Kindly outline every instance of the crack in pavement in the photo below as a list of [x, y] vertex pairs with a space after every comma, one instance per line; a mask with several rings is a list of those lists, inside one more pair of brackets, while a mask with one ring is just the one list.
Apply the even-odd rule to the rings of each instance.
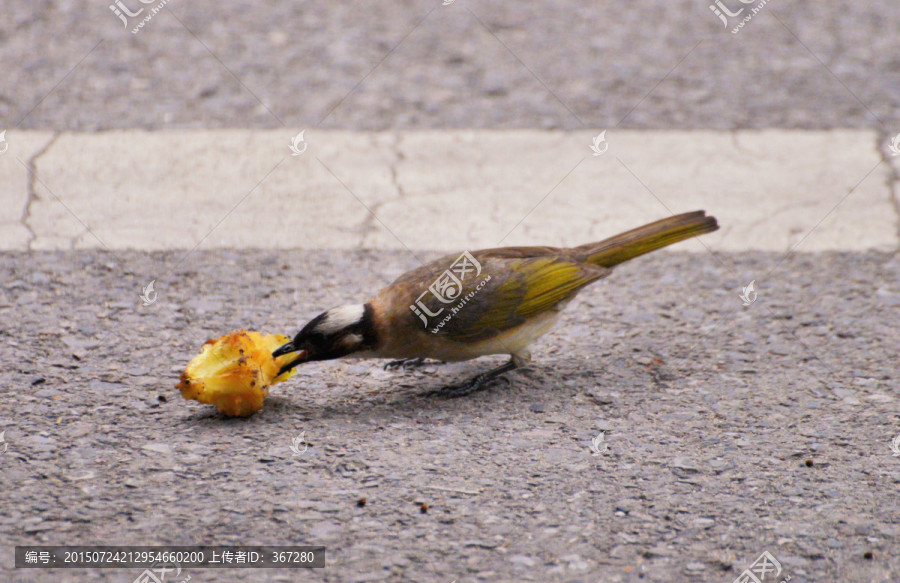
[[37, 162], [38, 158], [45, 154], [57, 141], [62, 136], [64, 132], [56, 132], [44, 146], [30, 157], [28, 161], [25, 165], [28, 170], [27, 183], [27, 196], [20, 221], [23, 227], [27, 230], [29, 235], [26, 244], [26, 251], [32, 252], [32, 244], [36, 240], [37, 236], [30, 224], [32, 204], [39, 199], [36, 192], [35, 186], [37, 182]]
[[[380, 222], [380, 218], [376, 215], [385, 204], [399, 200], [407, 197], [407, 193], [401, 184], [398, 177], [398, 167], [401, 162], [405, 161], [406, 157], [401, 148], [402, 132], [396, 132], [390, 147], [390, 151], [393, 155], [393, 159], [389, 163], [389, 170], [392, 184], [396, 190], [396, 198], [391, 198], [384, 200], [377, 201], [370, 206], [370, 211], [360, 226], [361, 233], [360, 246], [365, 248], [368, 239], [378, 233], [378, 226], [375, 222]], [[378, 146], [377, 136], [373, 133], [371, 138], [374, 148]]]
[[398, 173], [399, 165], [405, 161], [406, 157], [402, 149], [401, 144], [403, 133], [401, 132], [395, 132], [394, 136], [394, 140], [392, 144], [392, 151], [396, 159], [390, 164], [390, 169], [392, 182], [397, 191], [399, 199], [406, 198], [407, 194], [399, 180]]
[[378, 201], [371, 205], [370, 205], [368, 213], [360, 226], [361, 233], [360, 244], [360, 248], [366, 248], [367, 239], [371, 236], [378, 234], [378, 229], [376, 224], [379, 220], [377, 214], [381, 208], [387, 201]]

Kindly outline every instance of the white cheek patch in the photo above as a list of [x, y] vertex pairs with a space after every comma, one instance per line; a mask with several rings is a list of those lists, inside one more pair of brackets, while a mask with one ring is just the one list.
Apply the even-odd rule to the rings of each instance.
[[316, 326], [315, 331], [326, 335], [331, 334], [358, 323], [362, 320], [365, 312], [365, 306], [361, 304], [356, 305], [347, 305], [334, 308], [328, 311], [323, 321]]

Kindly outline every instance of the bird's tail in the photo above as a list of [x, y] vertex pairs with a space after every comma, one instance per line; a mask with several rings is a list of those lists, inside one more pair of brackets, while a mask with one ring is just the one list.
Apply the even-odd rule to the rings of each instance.
[[716, 218], [705, 216], [705, 211], [696, 211], [669, 217], [620, 234], [602, 241], [583, 245], [572, 249], [573, 254], [585, 262], [609, 268], [639, 256], [686, 239], [718, 230]]

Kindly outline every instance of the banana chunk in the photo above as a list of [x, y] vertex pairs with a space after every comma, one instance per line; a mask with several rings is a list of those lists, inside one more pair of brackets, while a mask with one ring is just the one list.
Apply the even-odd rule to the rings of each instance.
[[176, 387], [180, 389], [183, 397], [214, 405], [222, 412], [230, 416], [248, 416], [261, 409], [269, 388], [273, 384], [284, 381], [294, 374], [295, 369], [278, 376], [279, 367], [291, 361], [292, 353], [273, 359], [271, 353], [290, 339], [286, 336], [275, 334], [263, 334], [253, 331], [237, 330], [204, 344], [200, 353], [191, 360], [182, 374]]

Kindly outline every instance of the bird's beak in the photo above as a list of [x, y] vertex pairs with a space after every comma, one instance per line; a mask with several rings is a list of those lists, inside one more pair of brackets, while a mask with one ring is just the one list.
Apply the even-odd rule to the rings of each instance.
[[290, 370], [300, 364], [307, 361], [308, 353], [306, 350], [297, 350], [294, 346], [292, 342], [288, 342], [274, 351], [271, 356], [275, 358], [292, 353], [296, 353], [296, 358], [281, 367], [278, 374], [280, 375]]

